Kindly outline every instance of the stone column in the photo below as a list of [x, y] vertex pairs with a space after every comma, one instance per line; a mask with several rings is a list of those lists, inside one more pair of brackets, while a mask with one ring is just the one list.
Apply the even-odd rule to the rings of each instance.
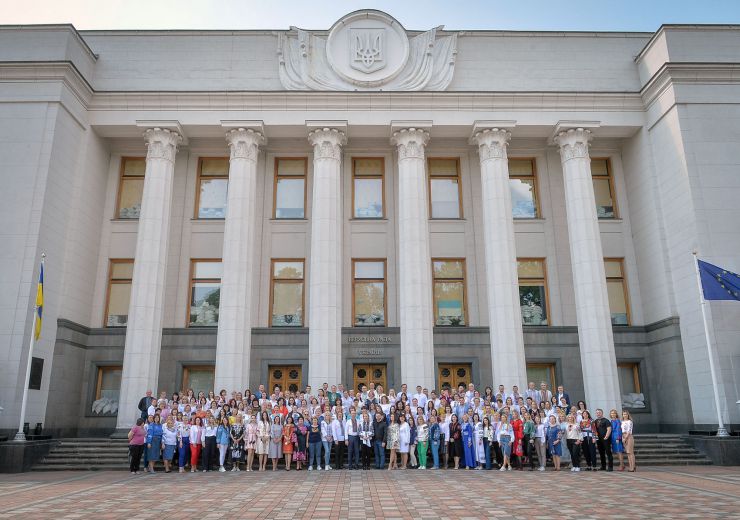
[[576, 128], [557, 129], [554, 139], [560, 150], [564, 181], [568, 231], [572, 266], [580, 350], [586, 400], [590, 410], [602, 407], [606, 415], [611, 408], [621, 409], [616, 361], [599, 225], [596, 211], [589, 153], [590, 129]]
[[314, 388], [320, 388], [325, 381], [331, 385], [341, 381], [341, 340], [342, 236], [341, 161], [342, 147], [346, 142], [345, 133], [337, 128], [321, 127], [310, 132], [308, 138], [314, 149], [311, 219], [311, 245], [309, 269], [309, 307], [308, 311], [309, 339], [309, 384]]
[[251, 346], [252, 281], [253, 275], [257, 167], [260, 146], [265, 140], [262, 133], [250, 128], [235, 128], [227, 132], [226, 137], [230, 150], [227, 210], [224, 228], [222, 261], [223, 271], [221, 282], [215, 375], [216, 392], [223, 388], [228, 391], [244, 389], [249, 385]]
[[504, 128], [486, 128], [474, 133], [472, 140], [478, 147], [480, 163], [484, 245], [490, 338], [493, 375], [493, 386], [503, 384], [509, 392], [515, 384], [524, 389], [527, 383], [524, 344], [518, 285], [518, 276], [516, 250], [508, 167], [507, 147], [511, 134]]
[[398, 148], [398, 229], [399, 285], [401, 356], [401, 379], [411, 388], [420, 385], [431, 389], [435, 387], [433, 332], [434, 319], [433, 312], [431, 260], [429, 240], [429, 218], [425, 156], [425, 147], [430, 137], [427, 131], [417, 128], [405, 128], [393, 133], [392, 141]]
[[164, 302], [165, 283], [175, 158], [178, 145], [182, 138], [177, 132], [161, 128], [150, 128], [144, 132], [148, 148], [142, 201], [138, 225], [132, 284], [127, 326], [117, 427], [128, 428], [140, 414], [137, 408], [138, 402], [147, 390], [157, 391], [157, 385], [162, 335], [162, 317]]

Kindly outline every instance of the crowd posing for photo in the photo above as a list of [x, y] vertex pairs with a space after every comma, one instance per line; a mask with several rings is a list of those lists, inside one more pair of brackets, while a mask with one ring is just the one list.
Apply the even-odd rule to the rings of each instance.
[[202, 471], [254, 471], [277, 470], [281, 461], [285, 470], [380, 469], [455, 469], [544, 471], [550, 461], [555, 472], [569, 466], [571, 472], [580, 472], [583, 459], [585, 471], [613, 471], [615, 454], [621, 470], [635, 471], [633, 424], [629, 411], [589, 411], [584, 400], [573, 404], [562, 386], [552, 393], [543, 381], [538, 389], [532, 381], [522, 394], [516, 385], [508, 392], [502, 384], [495, 393], [489, 386], [482, 393], [472, 384], [438, 392], [418, 386], [412, 395], [403, 383], [400, 392], [371, 384], [356, 391], [326, 384], [315, 392], [310, 386], [303, 391], [284, 391], [278, 386], [269, 394], [261, 384], [256, 392], [195, 392], [191, 389], [155, 398], [149, 390], [139, 403], [140, 417], [129, 433], [130, 471], [138, 475], [143, 455], [144, 471], [153, 473], [160, 460], [168, 473], [176, 466], [180, 473]]

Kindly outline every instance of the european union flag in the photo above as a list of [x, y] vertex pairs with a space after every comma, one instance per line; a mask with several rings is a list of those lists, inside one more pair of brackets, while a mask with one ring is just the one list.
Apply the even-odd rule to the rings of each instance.
[[703, 261], [697, 259], [705, 300], [731, 300], [740, 301], [740, 276], [737, 274]]

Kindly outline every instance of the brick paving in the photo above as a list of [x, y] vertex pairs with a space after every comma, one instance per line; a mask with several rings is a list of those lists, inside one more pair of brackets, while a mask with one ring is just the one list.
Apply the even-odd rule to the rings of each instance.
[[67, 519], [94, 518], [100, 520], [166, 518], [209, 520], [222, 518], [239, 519], [407, 519], [532, 518], [536, 519], [573, 518], [583, 519], [684, 518], [740, 518], [740, 467], [663, 467], [639, 469], [637, 473], [506, 472], [490, 471], [381, 471], [277, 472], [132, 475], [120, 472], [39, 472], [0, 476], [0, 519]]

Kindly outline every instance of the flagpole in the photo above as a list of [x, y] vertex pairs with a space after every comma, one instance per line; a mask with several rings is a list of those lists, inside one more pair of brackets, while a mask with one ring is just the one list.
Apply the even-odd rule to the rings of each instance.
[[718, 422], [717, 437], [730, 437], [725, 427], [722, 416], [719, 391], [713, 353], [712, 344], [711, 342], [706, 309], [707, 303], [704, 297], [703, 289], [698, 261], [697, 251], [695, 249], [692, 253], [694, 258], [695, 269], [700, 297], [701, 307], [706, 341], [708, 354], [710, 371], [713, 389]]
[[[31, 326], [31, 330], [25, 378], [24, 382], [22, 402], [21, 406], [19, 428], [14, 438], [14, 441], [25, 441], [26, 437], [23, 430], [25, 419], [25, 414], [27, 405], [28, 389], [32, 362], [33, 348], [35, 344], [35, 329], [38, 316], [38, 305], [34, 303], [33, 319]], [[42, 253], [41, 265], [43, 269], [45, 253]], [[34, 293], [34, 302], [36, 301], [36, 296]], [[38, 282], [37, 284], [37, 291], [38, 289]]]

